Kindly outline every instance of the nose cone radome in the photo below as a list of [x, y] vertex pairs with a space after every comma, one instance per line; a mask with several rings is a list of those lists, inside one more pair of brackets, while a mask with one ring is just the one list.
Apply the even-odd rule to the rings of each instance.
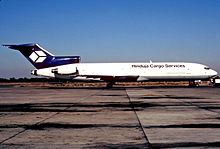
[[210, 70], [210, 76], [217, 76], [218, 72], [217, 74], [217, 71], [214, 70]]

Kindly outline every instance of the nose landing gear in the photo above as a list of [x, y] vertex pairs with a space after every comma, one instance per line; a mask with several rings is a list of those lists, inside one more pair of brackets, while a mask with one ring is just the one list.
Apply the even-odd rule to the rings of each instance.
[[201, 80], [192, 80], [194, 81], [189, 81], [189, 86], [191, 87], [195, 87], [200, 85], [201, 84]]

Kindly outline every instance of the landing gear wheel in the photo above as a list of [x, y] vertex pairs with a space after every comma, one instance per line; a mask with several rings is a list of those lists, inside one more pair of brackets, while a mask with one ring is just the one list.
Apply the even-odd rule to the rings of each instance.
[[194, 87], [199, 86], [199, 83], [195, 81], [189, 81], [189, 87]]
[[106, 87], [108, 88], [112, 88], [115, 83], [116, 82], [108, 82]]

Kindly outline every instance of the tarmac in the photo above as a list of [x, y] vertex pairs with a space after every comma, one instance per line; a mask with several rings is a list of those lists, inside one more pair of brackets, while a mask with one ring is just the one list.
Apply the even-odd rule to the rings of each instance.
[[0, 148], [82, 148], [220, 148], [220, 88], [206, 87], [188, 88], [190, 87], [147, 87], [131, 88], [118, 87], [110, 89], [104, 88], [59, 89], [20, 87], [6, 87], [2, 86], [0, 89]]

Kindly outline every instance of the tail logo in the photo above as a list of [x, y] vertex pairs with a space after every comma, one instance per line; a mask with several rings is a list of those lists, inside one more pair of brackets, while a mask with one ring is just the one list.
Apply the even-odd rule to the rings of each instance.
[[42, 63], [46, 58], [46, 54], [42, 51], [36, 51], [32, 52], [32, 53], [29, 57], [33, 62], [38, 63]]

